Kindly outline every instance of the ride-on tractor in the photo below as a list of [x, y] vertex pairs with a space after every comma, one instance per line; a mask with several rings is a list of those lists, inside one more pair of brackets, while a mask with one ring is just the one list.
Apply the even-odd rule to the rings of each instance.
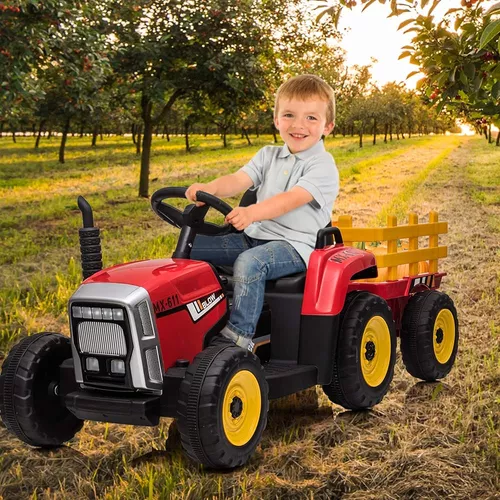
[[[8, 430], [30, 446], [55, 447], [71, 439], [87, 420], [149, 426], [158, 425], [160, 417], [175, 417], [183, 446], [190, 458], [210, 468], [231, 468], [244, 464], [254, 452], [266, 425], [269, 399], [279, 398], [320, 384], [330, 400], [348, 409], [368, 409], [382, 401], [392, 379], [396, 355], [396, 336], [400, 336], [404, 365], [413, 376], [429, 381], [445, 377], [454, 363], [458, 342], [458, 325], [455, 307], [448, 296], [436, 290], [444, 274], [437, 272], [437, 259], [446, 255], [446, 247], [437, 246], [438, 233], [444, 232], [446, 223], [435, 222], [371, 230], [351, 228], [344, 220], [342, 227], [327, 227], [319, 231], [307, 272], [266, 283], [265, 303], [254, 340], [253, 353], [222, 340], [218, 334], [227, 321], [232, 294], [231, 269], [216, 268], [209, 263], [189, 259], [195, 234], [220, 235], [236, 230], [231, 225], [217, 225], [204, 220], [210, 206], [226, 216], [232, 207], [212, 195], [198, 191], [197, 197], [205, 206], [188, 205], [182, 212], [166, 200], [185, 197], [185, 187], [162, 188], [152, 196], [152, 209], [165, 221], [181, 229], [173, 258], [134, 262], [103, 269], [99, 229], [94, 226], [91, 207], [81, 196], [78, 201], [85, 225], [79, 232], [84, 281], [68, 302], [71, 338], [55, 333], [40, 333], [26, 337], [13, 347], [3, 364], [0, 379], [0, 415]], [[342, 232], [347, 241], [388, 240], [386, 256], [343, 244]], [[396, 250], [399, 238], [409, 238], [410, 248], [404, 252]], [[418, 237], [429, 235], [429, 248], [418, 249]], [[429, 271], [419, 272], [418, 261], [429, 260]], [[389, 270], [381, 282], [377, 277], [382, 266]], [[398, 266], [409, 264], [403, 270], [398, 277]]]

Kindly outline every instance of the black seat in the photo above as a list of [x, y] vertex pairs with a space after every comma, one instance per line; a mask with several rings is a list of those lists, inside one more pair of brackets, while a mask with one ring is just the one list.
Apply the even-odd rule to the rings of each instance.
[[[266, 293], [272, 292], [275, 293], [303, 293], [305, 284], [306, 272], [305, 272], [283, 277], [276, 280], [270, 280], [266, 281]], [[230, 266], [215, 266], [224, 282], [227, 289], [231, 291], [233, 290], [233, 280], [232, 282], [233, 268]], [[256, 203], [257, 199], [257, 190], [248, 189], [243, 195], [240, 201], [239, 206], [245, 207]], [[333, 244], [333, 236], [327, 236], [329, 245]], [[331, 227], [331, 222], [326, 226], [327, 227]]]
[[[265, 293], [303, 293], [306, 279], [306, 272], [305, 272], [283, 277], [276, 280], [270, 280], [266, 281]], [[232, 269], [225, 266], [215, 266], [227, 290], [232, 292], [234, 285], [232, 277]], [[223, 272], [228, 269], [231, 271], [231, 275]]]

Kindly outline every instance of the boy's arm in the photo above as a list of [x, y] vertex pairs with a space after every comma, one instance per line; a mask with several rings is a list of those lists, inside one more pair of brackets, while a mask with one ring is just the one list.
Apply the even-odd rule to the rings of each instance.
[[196, 192], [201, 190], [218, 197], [223, 198], [234, 196], [248, 189], [253, 186], [253, 182], [249, 175], [242, 171], [238, 171], [235, 173], [223, 176], [205, 184], [199, 183], [192, 184], [186, 191], [186, 198], [192, 202], [196, 201]]
[[232, 224], [236, 229], [240, 230], [244, 229], [254, 222], [276, 218], [297, 208], [310, 202], [315, 198], [305, 189], [296, 185], [291, 190], [271, 197], [259, 203], [246, 207], [237, 207], [226, 216], [226, 222]]

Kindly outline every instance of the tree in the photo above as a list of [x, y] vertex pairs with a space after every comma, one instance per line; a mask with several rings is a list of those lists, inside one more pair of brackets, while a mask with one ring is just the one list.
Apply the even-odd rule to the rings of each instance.
[[[500, 127], [500, 1], [487, 10], [483, 8], [483, 0], [463, 0], [454, 7], [449, 9], [442, 20], [437, 22], [432, 15], [440, 0], [421, 0], [417, 2], [406, 0], [390, 1], [390, 15], [407, 17], [398, 27], [414, 34], [411, 44], [403, 48], [400, 58], [407, 57], [426, 75], [419, 83], [419, 87], [436, 107], [439, 112], [445, 108], [454, 110], [471, 121], [484, 120], [491, 126], [492, 122]], [[341, 0], [332, 7], [326, 0], [317, 1], [321, 16], [330, 15], [336, 24], [344, 7], [350, 8], [354, 2]], [[375, 0], [362, 0], [365, 9], [375, 4]], [[500, 145], [500, 131], [496, 141]], [[386, 4], [386, 0], [379, 0], [379, 3]]]

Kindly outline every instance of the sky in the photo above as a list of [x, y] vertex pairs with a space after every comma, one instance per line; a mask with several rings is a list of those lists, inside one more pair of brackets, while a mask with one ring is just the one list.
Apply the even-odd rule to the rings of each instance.
[[[339, 27], [343, 34], [344, 38], [342, 45], [347, 52], [346, 57], [347, 64], [351, 66], [355, 64], [362, 65], [371, 63], [371, 57], [379, 61], [373, 65], [372, 73], [374, 80], [381, 85], [391, 81], [404, 81], [409, 88], [415, 88], [416, 83], [422, 76], [416, 75], [406, 81], [406, 75], [418, 68], [410, 64], [408, 58], [398, 60], [402, 46], [411, 44], [412, 33], [404, 34], [405, 29], [397, 32], [397, 27], [406, 18], [402, 17], [393, 17], [388, 19], [389, 9], [388, 5], [382, 5], [375, 3], [363, 13], [361, 4], [351, 10], [345, 9], [340, 18]], [[440, 18], [448, 9], [460, 6], [460, 0], [442, 0], [434, 12], [436, 18]], [[485, 7], [494, 4], [495, 0], [483, 2]]]

